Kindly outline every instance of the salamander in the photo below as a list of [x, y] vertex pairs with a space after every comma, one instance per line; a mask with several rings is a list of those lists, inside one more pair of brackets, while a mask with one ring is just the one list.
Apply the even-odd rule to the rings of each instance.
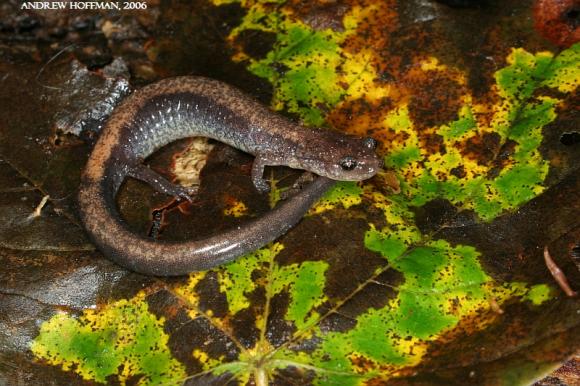
[[[314, 203], [338, 180], [358, 181], [372, 177], [381, 168], [381, 160], [375, 153], [376, 141], [371, 138], [362, 138], [320, 128], [307, 128], [275, 113], [238, 89], [222, 82], [201, 77], [186, 76], [166, 79], [149, 85], [130, 95], [115, 109], [105, 125], [90, 155], [82, 175], [78, 195], [78, 210], [79, 216], [90, 238], [103, 254], [121, 266], [140, 273], [158, 276], [174, 276], [211, 268], [230, 261], [241, 255], [259, 248], [281, 236], [297, 223]], [[266, 214], [240, 227], [200, 240], [181, 242], [158, 240], [139, 235], [129, 229], [116, 208], [116, 195], [124, 179], [131, 177], [148, 183], [156, 190], [178, 198], [191, 200], [192, 191], [188, 188], [172, 183], [145, 165], [142, 161], [162, 146], [178, 139], [193, 136], [209, 137], [255, 156], [251, 172], [252, 181], [259, 193], [268, 191], [269, 185], [263, 178], [264, 166], [282, 165], [311, 172], [319, 176], [292, 197], [283, 201]]]

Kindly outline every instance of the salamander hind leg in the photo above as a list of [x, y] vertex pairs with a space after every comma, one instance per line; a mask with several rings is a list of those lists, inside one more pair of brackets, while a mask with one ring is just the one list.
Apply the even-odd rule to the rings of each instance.
[[196, 187], [185, 187], [171, 182], [145, 165], [141, 164], [138, 164], [131, 167], [127, 174], [132, 177], [147, 183], [157, 191], [169, 195], [173, 196], [179, 199], [183, 199], [192, 202], [192, 196], [197, 192], [198, 188]]
[[280, 198], [285, 200], [290, 198], [297, 194], [309, 184], [313, 182], [315, 178], [314, 174], [310, 172], [303, 172], [293, 184], [292, 186], [280, 193]]

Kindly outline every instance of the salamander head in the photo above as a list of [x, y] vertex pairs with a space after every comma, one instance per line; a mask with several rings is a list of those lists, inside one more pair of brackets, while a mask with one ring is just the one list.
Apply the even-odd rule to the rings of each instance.
[[362, 138], [332, 131], [316, 131], [315, 138], [303, 145], [297, 154], [302, 168], [322, 176], [341, 181], [358, 181], [367, 179], [375, 175], [382, 166], [382, 161], [376, 153], [377, 141], [369, 137]]

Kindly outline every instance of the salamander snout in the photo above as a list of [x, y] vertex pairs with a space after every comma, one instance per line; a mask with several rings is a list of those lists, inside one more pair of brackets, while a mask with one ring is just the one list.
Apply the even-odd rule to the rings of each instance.
[[297, 153], [297, 161], [291, 167], [300, 168], [331, 179], [342, 181], [361, 181], [372, 177], [382, 168], [383, 162], [376, 152], [378, 143], [375, 139], [368, 137], [364, 138], [331, 130], [321, 129], [313, 132], [312, 136], [303, 142]]
[[366, 138], [349, 138], [349, 140], [344, 142], [344, 148], [340, 150], [340, 156], [333, 166], [327, 170], [327, 176], [336, 180], [353, 181], [357, 181], [367, 179], [375, 175], [383, 167], [383, 161], [376, 153], [376, 149], [378, 144], [375, 139], [368, 137]]

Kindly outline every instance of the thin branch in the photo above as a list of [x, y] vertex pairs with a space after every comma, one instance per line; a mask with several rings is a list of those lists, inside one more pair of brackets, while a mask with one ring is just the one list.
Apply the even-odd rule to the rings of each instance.
[[565, 275], [562, 271], [556, 264], [552, 258], [550, 254], [547, 245], [544, 248], [544, 260], [546, 265], [556, 282], [565, 293], [568, 297], [573, 297], [577, 296], [577, 292], [572, 290]]

